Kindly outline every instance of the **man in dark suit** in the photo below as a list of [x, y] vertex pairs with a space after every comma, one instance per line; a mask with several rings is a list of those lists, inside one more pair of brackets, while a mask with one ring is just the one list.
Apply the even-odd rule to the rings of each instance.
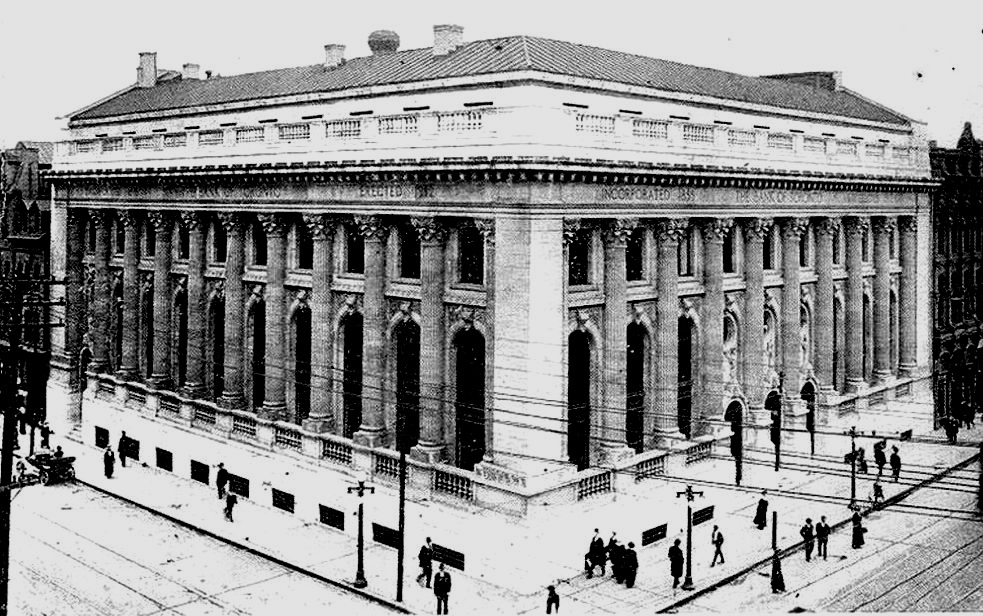
[[680, 547], [680, 540], [676, 539], [673, 546], [669, 548], [668, 555], [671, 567], [671, 575], [674, 579], [673, 588], [679, 587], [679, 580], [683, 574], [684, 555]]
[[634, 586], [638, 568], [638, 560], [636, 551], [635, 551], [633, 542], [629, 542], [626, 550], [623, 555], [623, 565], [622, 563], [625, 584], [628, 589]]
[[448, 600], [451, 589], [451, 576], [445, 569], [445, 565], [441, 562], [438, 572], [434, 578], [433, 585], [434, 593], [437, 599], [437, 614], [448, 614]]
[[431, 539], [427, 536], [425, 544], [421, 547], [418, 558], [421, 572], [417, 577], [417, 583], [421, 585], [425, 578], [427, 588], [431, 588], [432, 572], [433, 549]]
[[830, 534], [830, 527], [826, 522], [825, 516], [821, 516], [820, 522], [816, 525], [815, 529], [818, 548], [817, 557], [821, 555], [824, 560], [827, 560], [828, 539]]
[[800, 528], [800, 535], [804, 539], [805, 555], [805, 559], [807, 562], [811, 560], [811, 556], [814, 548], [814, 529], [810, 518], [806, 518], [804, 526]]
[[117, 454], [119, 457], [120, 463], [122, 467], [126, 467], [125, 461], [126, 457], [129, 452], [129, 439], [127, 436], [125, 431], [123, 431], [118, 442]]

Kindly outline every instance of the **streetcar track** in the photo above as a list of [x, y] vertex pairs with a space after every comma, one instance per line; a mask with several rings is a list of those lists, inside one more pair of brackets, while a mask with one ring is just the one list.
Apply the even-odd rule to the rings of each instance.
[[60, 580], [43, 572], [43, 570], [31, 566], [24, 562], [19, 560], [15, 560], [18, 566], [31, 573], [36, 581], [55, 588], [59, 589], [63, 595], [68, 595], [77, 602], [87, 604], [100, 613], [109, 616], [113, 616], [113, 612], [107, 611], [108, 606], [100, 604], [88, 598], [73, 591], [71, 587], [66, 585], [62, 584]]

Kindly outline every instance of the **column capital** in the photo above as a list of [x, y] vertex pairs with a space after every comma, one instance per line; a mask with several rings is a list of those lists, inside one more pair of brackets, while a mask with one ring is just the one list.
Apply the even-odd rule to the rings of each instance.
[[67, 219], [70, 224], [83, 224], [89, 219], [89, 211], [85, 208], [77, 208], [73, 207], [71, 208], [67, 208]]
[[878, 216], [873, 218], [872, 224], [873, 230], [877, 233], [889, 233], [895, 229], [897, 225], [896, 219], [892, 217]]
[[335, 220], [332, 216], [325, 214], [303, 214], [303, 220], [311, 234], [313, 239], [318, 240], [328, 239], [334, 230]]
[[233, 232], [245, 229], [245, 222], [243, 218], [240, 214], [231, 212], [221, 212], [216, 214], [217, 219], [227, 232]]
[[173, 220], [173, 216], [170, 212], [164, 211], [152, 211], [148, 213], [148, 218], [153, 225], [156, 231], [160, 232], [161, 231], [170, 230]]
[[678, 242], [683, 239], [689, 227], [689, 218], [666, 218], [658, 221], [656, 227], [659, 241], [667, 241]]
[[142, 218], [141, 212], [137, 210], [118, 210], [118, 218], [123, 225], [128, 228], [137, 228]]
[[570, 245], [576, 240], [582, 228], [582, 223], [581, 219], [563, 219], [563, 228], [562, 232], [564, 245]]
[[264, 213], [257, 214], [257, 218], [264, 230], [268, 235], [282, 237], [286, 235], [289, 226], [286, 218], [278, 214], [269, 214]]
[[474, 222], [477, 229], [482, 235], [487, 243], [494, 244], [495, 240], [495, 219], [475, 219]]
[[91, 218], [96, 224], [107, 225], [115, 219], [115, 211], [108, 209], [92, 209], [89, 214]]
[[442, 243], [446, 237], [447, 230], [445, 226], [434, 217], [411, 217], [411, 224], [417, 232], [422, 243]]
[[365, 240], [375, 239], [383, 242], [388, 234], [389, 228], [385, 225], [382, 217], [375, 215], [355, 215], [354, 220], [359, 232]]
[[708, 242], [722, 243], [730, 231], [734, 223], [734, 218], [710, 218], [703, 220], [700, 226], [703, 237]]
[[861, 235], [869, 229], [870, 223], [869, 219], [865, 217], [848, 217], [844, 219], [844, 228], [847, 234], [852, 235]]
[[182, 225], [191, 230], [204, 230], [204, 218], [199, 212], [183, 211], [179, 214]]
[[918, 228], [918, 221], [917, 217], [913, 216], [902, 216], [898, 218], [899, 222], [899, 225], [902, 232], [916, 232]]
[[756, 218], [743, 219], [742, 223], [747, 239], [752, 240], [763, 240], [770, 232], [774, 224], [774, 219], [765, 217], [760, 217]]
[[795, 239], [801, 238], [809, 226], [809, 222], [807, 218], [797, 217], [792, 217], [790, 218], [785, 218], [781, 220], [781, 233], [784, 238]]
[[639, 225], [639, 220], [636, 218], [620, 218], [610, 221], [605, 227], [604, 237], [608, 243], [626, 245], [632, 233]]
[[821, 217], [815, 226], [818, 234], [823, 235], [835, 236], [839, 233], [842, 227], [842, 219], [835, 217]]

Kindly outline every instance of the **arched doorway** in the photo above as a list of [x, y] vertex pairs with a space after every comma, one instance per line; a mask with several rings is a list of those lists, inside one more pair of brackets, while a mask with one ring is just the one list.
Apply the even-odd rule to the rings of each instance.
[[626, 409], [625, 428], [626, 432], [625, 437], [626, 444], [637, 453], [642, 453], [644, 445], [644, 423], [645, 389], [644, 385], [646, 346], [646, 330], [642, 325], [633, 322], [628, 325], [627, 330]]
[[346, 316], [341, 326], [343, 339], [343, 373], [342, 382], [344, 422], [344, 436], [351, 438], [361, 425], [362, 407], [361, 401], [362, 385], [362, 347], [363, 319], [361, 314], [353, 313]]
[[577, 465], [578, 470], [583, 470], [589, 467], [590, 428], [591, 360], [590, 337], [586, 332], [577, 330], [570, 334], [568, 341], [568, 453], [569, 461]]
[[305, 305], [300, 305], [294, 314], [294, 417], [296, 422], [300, 423], [309, 416], [311, 395], [311, 341], [312, 337], [311, 320], [311, 309]]
[[741, 403], [735, 400], [727, 408], [724, 419], [729, 422], [732, 432], [730, 443], [731, 454], [735, 461], [735, 484], [740, 486], [742, 478], [743, 444], [743, 407]]
[[265, 351], [266, 347], [265, 332], [266, 314], [264, 301], [260, 300], [252, 304], [252, 407], [257, 408], [262, 407], [265, 399]]
[[811, 381], [807, 381], [802, 387], [800, 394], [801, 399], [805, 402], [807, 410], [806, 417], [806, 428], [809, 434], [810, 440], [810, 451], [811, 455], [815, 455], [815, 425], [816, 403], [816, 393], [814, 385]]
[[396, 344], [396, 402], [397, 424], [397, 447], [406, 452], [418, 443], [420, 431], [419, 394], [420, 364], [420, 327], [411, 319], [406, 319], [396, 326], [394, 333]]
[[765, 402], [765, 408], [769, 413], [771, 423], [770, 436], [775, 447], [776, 453], [779, 450], [781, 442], [781, 431], [782, 427], [781, 422], [782, 403], [780, 394], [777, 391], [773, 390], [768, 393]]
[[691, 435], [691, 421], [693, 386], [692, 379], [693, 325], [692, 320], [685, 316], [678, 319], [678, 370], [677, 419], [679, 431], [689, 439]]
[[456, 425], [457, 461], [459, 467], [471, 470], [483, 459], [485, 451], [485, 418], [484, 414], [485, 396], [485, 340], [481, 333], [472, 327], [463, 330], [455, 336], [456, 356]]
[[177, 371], [176, 385], [179, 387], [184, 385], [187, 376], [188, 328], [187, 294], [183, 290], [178, 293], [175, 301], [174, 310], [178, 323], [178, 340], [176, 349], [177, 357], [176, 367]]
[[212, 386], [211, 391], [213, 399], [217, 400], [224, 392], [225, 336], [224, 332], [225, 324], [225, 307], [224, 300], [215, 297], [210, 304], [210, 334], [212, 343], [210, 363], [211, 382]]

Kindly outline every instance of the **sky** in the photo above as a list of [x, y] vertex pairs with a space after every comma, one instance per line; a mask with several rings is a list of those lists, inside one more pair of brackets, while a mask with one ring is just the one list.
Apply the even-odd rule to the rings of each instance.
[[139, 51], [157, 51], [159, 67], [178, 69], [189, 61], [221, 76], [322, 62], [324, 43], [346, 44], [346, 58], [368, 55], [367, 37], [372, 30], [389, 29], [399, 33], [402, 49], [432, 46], [434, 24], [462, 25], [466, 41], [520, 34], [548, 37], [751, 75], [823, 70], [842, 72], [844, 86], [927, 125], [928, 136], [944, 146], [953, 146], [965, 121], [972, 121], [983, 138], [983, 0], [828, 0], [810, 3], [793, 0], [610, 0], [587, 2], [575, 0], [414, 1], [176, 0], [154, 3], [129, 0], [48, 0], [5, 3], [0, 15], [0, 92], [4, 93], [0, 117], [0, 145], [10, 146], [21, 140], [64, 140], [65, 116], [134, 82]]

